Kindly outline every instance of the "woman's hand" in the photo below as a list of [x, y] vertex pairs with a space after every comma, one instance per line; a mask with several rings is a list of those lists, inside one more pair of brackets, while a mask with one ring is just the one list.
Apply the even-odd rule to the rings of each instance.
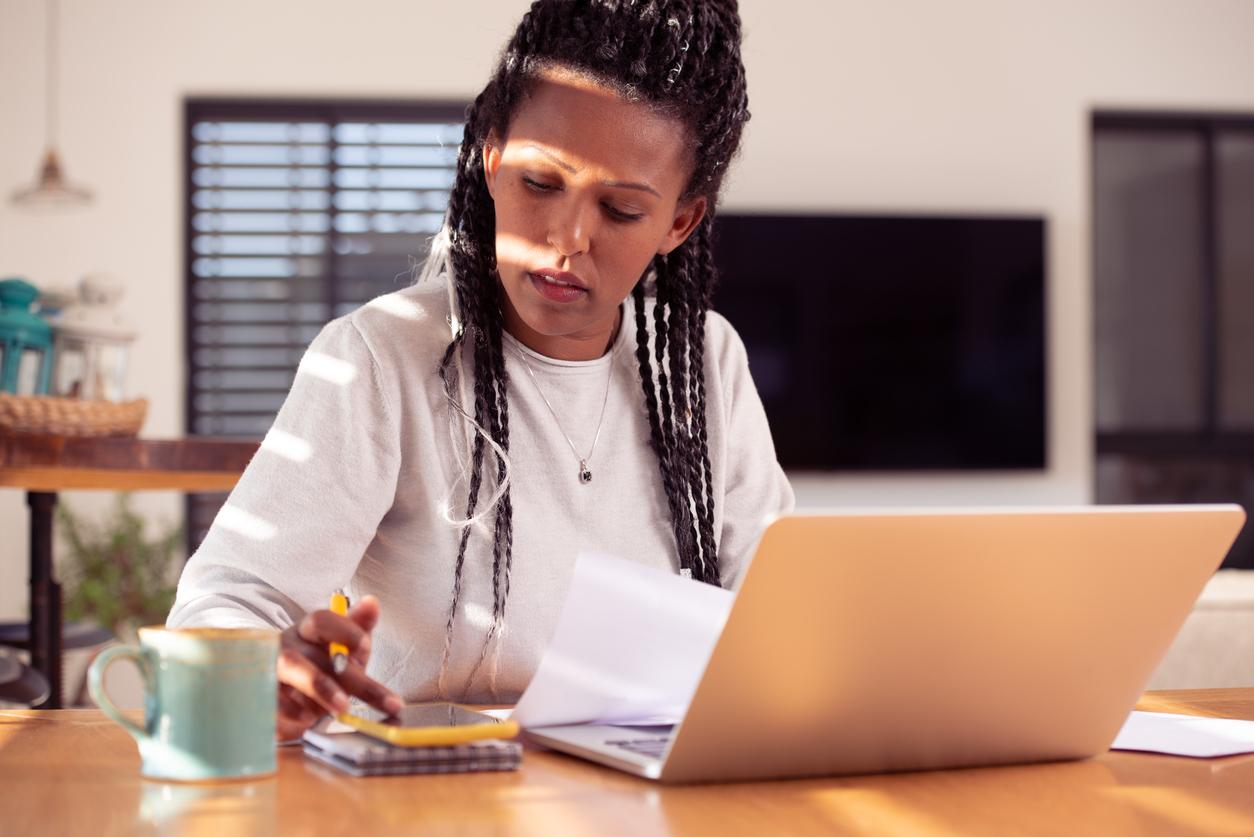
[[[369, 657], [372, 631], [379, 619], [378, 599], [367, 595], [344, 616], [323, 609], [309, 613], [296, 625], [282, 632], [277, 671], [279, 684], [276, 734], [281, 741], [297, 738], [327, 712], [335, 713], [347, 711], [350, 695], [357, 696], [376, 708], [391, 714], [399, 713], [403, 704], [400, 697], [366, 675], [364, 669]], [[333, 671], [327, 648], [331, 642], [339, 642], [348, 648], [349, 662], [345, 671], [337, 676]]]

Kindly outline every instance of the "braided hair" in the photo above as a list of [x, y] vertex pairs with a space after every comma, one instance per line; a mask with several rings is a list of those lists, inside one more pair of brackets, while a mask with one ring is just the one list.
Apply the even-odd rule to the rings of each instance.
[[[473, 683], [502, 627], [509, 590], [513, 532], [509, 479], [509, 415], [503, 341], [503, 295], [496, 263], [494, 205], [485, 182], [482, 149], [489, 136], [506, 137], [513, 113], [544, 69], [568, 69], [682, 124], [691, 170], [680, 201], [705, 196], [708, 210], [684, 243], [664, 255], [656, 255], [633, 290], [637, 361], [650, 428], [650, 438], [670, 512], [680, 571], [696, 579], [719, 586], [720, 574], [713, 520], [714, 498], [707, 434], [704, 372], [705, 322], [715, 279], [711, 237], [715, 205], [727, 167], [737, 152], [748, 113], [745, 73], [740, 54], [741, 25], [735, 0], [535, 0], [502, 52], [488, 83], [469, 107], [444, 227], [433, 241], [422, 278], [447, 274], [452, 307], [452, 337], [438, 368], [451, 409], [470, 429], [464, 514], [458, 547], [438, 690], [443, 695], [468, 543], [473, 529], [484, 530], [491, 514], [492, 540], [493, 620], [466, 688]], [[469, 353], [473, 367], [473, 392], [466, 393], [459, 358]], [[481, 504], [485, 468], [492, 469], [492, 496]], [[646, 296], [655, 297], [650, 341]], [[495, 695], [495, 661], [489, 686]]]

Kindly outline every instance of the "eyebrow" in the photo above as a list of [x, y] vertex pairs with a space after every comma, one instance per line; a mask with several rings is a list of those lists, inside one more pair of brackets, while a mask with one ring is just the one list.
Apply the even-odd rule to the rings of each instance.
[[[620, 188], [633, 189], [650, 193], [659, 198], [662, 196], [654, 189], [645, 183], [614, 181], [602, 181], [602, 185]], [[567, 172], [572, 174], [576, 174], [579, 170], [562, 160], [551, 152], [535, 144], [529, 144], [523, 149], [532, 149], [539, 152]]]

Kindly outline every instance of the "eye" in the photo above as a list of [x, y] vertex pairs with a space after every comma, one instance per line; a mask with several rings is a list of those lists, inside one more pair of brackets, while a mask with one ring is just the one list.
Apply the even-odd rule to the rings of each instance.
[[640, 220], [644, 214], [632, 214], [623, 212], [607, 204], [606, 203], [605, 208], [610, 216], [616, 220], [623, 222], [632, 222]]
[[[641, 214], [634, 214], [622, 211], [609, 204], [603, 204], [607, 213], [613, 220], [623, 223], [636, 222], [645, 216]], [[560, 191], [560, 187], [538, 182], [525, 175], [520, 178], [528, 189], [542, 194]]]
[[532, 189], [539, 192], [550, 192], [554, 191], [558, 188], [547, 184], [543, 184], [533, 180], [529, 177], [523, 176], [522, 179], [525, 184]]

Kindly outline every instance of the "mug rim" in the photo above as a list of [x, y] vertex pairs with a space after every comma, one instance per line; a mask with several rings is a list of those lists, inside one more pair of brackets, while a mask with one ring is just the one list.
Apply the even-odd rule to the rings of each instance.
[[276, 629], [269, 629], [246, 627], [199, 627], [171, 628], [164, 625], [156, 624], [137, 628], [137, 634], [141, 639], [147, 636], [172, 635], [179, 635], [209, 640], [248, 640], [277, 639], [281, 633]]

